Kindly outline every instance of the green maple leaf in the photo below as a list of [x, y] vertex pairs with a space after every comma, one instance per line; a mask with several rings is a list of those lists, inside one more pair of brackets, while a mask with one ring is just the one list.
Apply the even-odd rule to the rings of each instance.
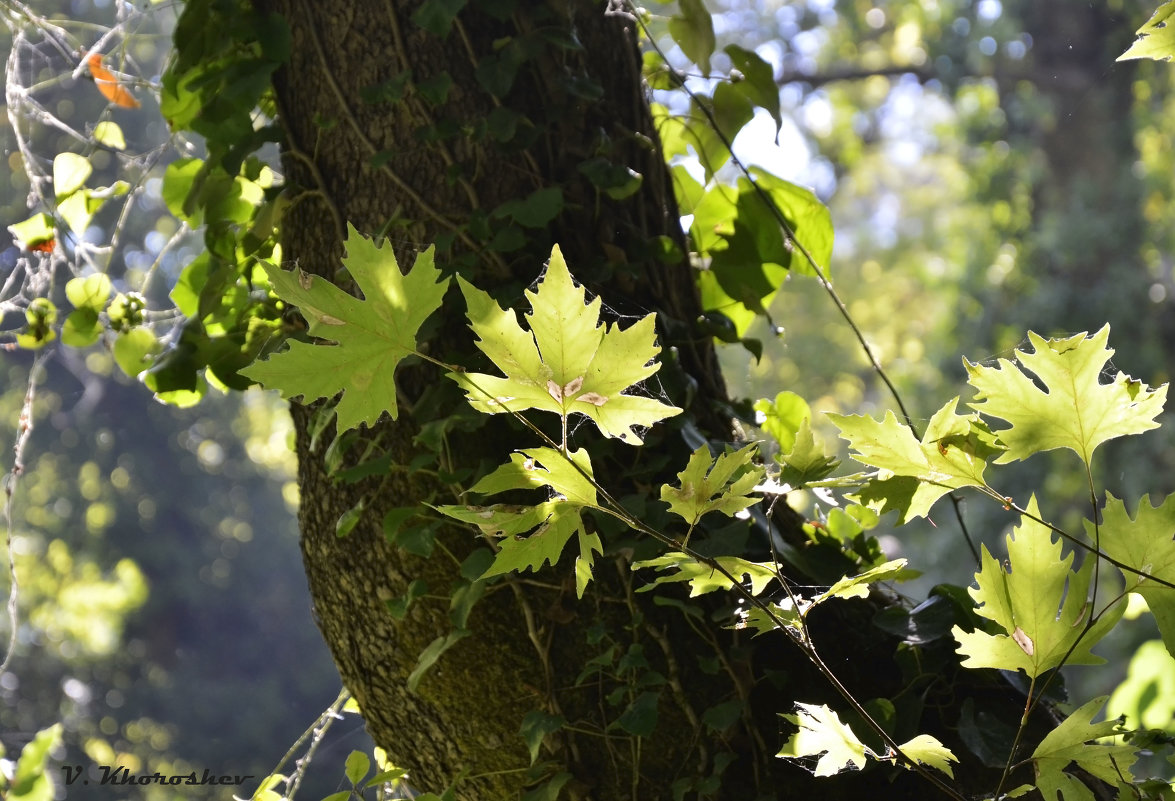
[[554, 412], [564, 418], [576, 412], [592, 419], [603, 434], [635, 445], [643, 442], [632, 427], [647, 427], [682, 410], [651, 398], [622, 394], [626, 389], [650, 377], [660, 368], [655, 359], [660, 350], [655, 337], [655, 315], [648, 315], [626, 329], [599, 324], [600, 298], [587, 302], [584, 288], [576, 286], [557, 245], [552, 251], [550, 263], [536, 291], [526, 290], [532, 311], [527, 316], [530, 331], [522, 329], [514, 312], [503, 310], [488, 294], [457, 278], [466, 300], [471, 327], [479, 338], [478, 346], [506, 376], [473, 373], [449, 373], [466, 392], [471, 406], [488, 414], [536, 409]]
[[778, 757], [793, 759], [820, 756], [813, 773], [817, 777], [834, 775], [848, 768], [863, 769], [869, 750], [848, 725], [842, 722], [837, 714], [826, 705], [819, 706], [800, 703], [796, 703], [796, 715], [780, 715], [798, 727], [798, 731], [788, 740], [777, 754]]
[[1128, 50], [1118, 57], [1117, 61], [1145, 58], [1150, 58], [1162, 61], [1169, 61], [1175, 54], [1175, 27], [1172, 18], [1175, 13], [1175, 1], [1162, 4], [1145, 24], [1137, 30], [1138, 37]]
[[918, 573], [906, 570], [907, 559], [902, 558], [888, 561], [856, 576], [844, 576], [829, 589], [814, 600], [813, 604], [819, 603], [831, 598], [863, 598], [868, 597], [869, 585], [883, 581], [895, 580], [900, 581], [914, 577]]
[[1132, 782], [1129, 768], [1137, 758], [1133, 746], [1097, 744], [1092, 741], [1117, 734], [1117, 722], [1113, 720], [1092, 724], [1092, 718], [1104, 704], [1107, 697], [1103, 695], [1083, 705], [1045, 736], [1033, 753], [1038, 788], [1045, 798], [1067, 801], [1093, 801], [1094, 795], [1083, 782], [1063, 770], [1073, 763], [1095, 777], [1113, 785]]
[[[635, 562], [631, 565], [634, 570], [653, 568], [659, 571], [673, 569], [677, 572], [660, 574], [649, 584], [639, 588], [638, 592], [649, 591], [664, 583], [689, 582], [691, 586], [690, 598], [715, 591], [732, 589], [734, 582], [711, 567], [682, 552], [674, 551], [652, 559]], [[759, 595], [771, 581], [778, 579], [778, 573], [774, 563], [768, 562], [757, 563], [733, 556], [720, 556], [712, 559], [737, 580], [741, 581], [745, 577], [749, 582], [752, 595]]]
[[669, 505], [670, 511], [686, 520], [692, 528], [708, 512], [717, 511], [729, 517], [759, 502], [760, 498], [747, 495], [763, 480], [764, 470], [750, 463], [758, 446], [751, 444], [737, 451], [724, 453], [711, 461], [709, 447], [704, 445], [693, 452], [685, 470], [677, 474], [682, 487], [662, 486], [660, 499]]
[[278, 297], [297, 307], [309, 324], [309, 333], [331, 344], [311, 344], [291, 340], [289, 348], [240, 371], [269, 389], [277, 389], [283, 398], [302, 397], [307, 401], [343, 394], [336, 408], [339, 433], [364, 423], [373, 425], [386, 410], [394, 420], [398, 413], [394, 373], [401, 360], [416, 352], [416, 335], [421, 325], [440, 305], [448, 285], [434, 265], [432, 247], [420, 254], [408, 274], [403, 274], [389, 244], [378, 246], [349, 226], [343, 263], [365, 297], [357, 298], [325, 280], [299, 270], [287, 272], [272, 264], [261, 263]]
[[[1175, 495], [1169, 496], [1157, 507], [1150, 505], [1149, 496], [1143, 496], [1134, 519], [1130, 518], [1122, 501], [1109, 495], [1104, 511], [1099, 543], [1102, 551], [1115, 560], [1166, 582], [1175, 583]], [[1140, 579], [1139, 574], [1123, 571], [1126, 586], [1130, 591], [1139, 593], [1147, 602], [1169, 652], [1175, 656], [1175, 590], [1149, 579]], [[1092, 523], [1086, 522], [1086, 527], [1092, 540], [1093, 532]]]
[[[1110, 330], [1108, 324], [1090, 338], [1085, 332], [1065, 339], [1047, 340], [1029, 331], [1028, 336], [1034, 352], [1015, 351], [1019, 367], [1003, 358], [995, 369], [964, 361], [969, 374], [969, 382], [978, 392], [976, 403], [969, 404], [981, 413], [1007, 421], [1012, 427], [995, 432], [1007, 449], [996, 463], [1006, 463], [1027, 458], [1035, 453], [1066, 447], [1074, 451], [1088, 465], [1097, 446], [1108, 440], [1157, 428], [1154, 418], [1162, 411], [1168, 385], [1153, 389], [1119, 372], [1111, 383], [1100, 383], [1099, 376], [1114, 351], [1106, 347]], [[1040, 389], [1027, 372], [1034, 374], [1047, 390]]]
[[[977, 586], [968, 590], [978, 604], [977, 613], [999, 625], [1005, 633], [992, 635], [978, 629], [969, 633], [956, 626], [951, 630], [959, 644], [958, 652], [966, 657], [962, 665], [971, 668], [1022, 669], [1032, 678], [1058, 666], [1074, 643], [1078, 643], [1068, 657], [1067, 664], [1100, 664], [1106, 661], [1089, 651], [1115, 624], [1124, 610], [1123, 602], [1103, 614], [1089, 630], [1085, 632], [1085, 622], [1091, 613], [1087, 597], [1095, 560], [1087, 557], [1079, 571], [1071, 571], [1072, 552], [1062, 558], [1062, 545], [1047, 527], [1024, 515], [1020, 525], [1007, 537], [1008, 571], [982, 546], [981, 570], [976, 575]], [[1026, 509], [1030, 514], [1040, 517], [1034, 496]]]
[[604, 550], [598, 534], [587, 531], [582, 515], [584, 508], [599, 508], [589, 454], [583, 449], [564, 454], [549, 448], [524, 449], [511, 455], [511, 460], [477, 482], [469, 491], [489, 495], [512, 490], [548, 487], [555, 492], [554, 498], [532, 506], [433, 506], [444, 515], [478, 526], [485, 534], [499, 536], [499, 550], [483, 578], [515, 571], [538, 570], [545, 564], [555, 565], [571, 536], [577, 534], [580, 550], [576, 564], [577, 594], [581, 598], [590, 578], [595, 554]]
[[786, 453], [778, 454], [774, 459], [782, 467], [777, 481], [794, 488], [803, 486], [809, 483], [823, 479], [836, 469], [840, 462], [836, 458], [826, 456], [822, 448], [818, 446], [811, 431], [808, 419], [804, 418], [795, 434], [793, 447]]
[[[897, 508], [903, 520], [926, 515], [936, 500], [953, 490], [970, 486], [980, 487], [987, 486], [983, 477], [987, 457], [999, 451], [994, 437], [977, 415], [959, 415], [955, 411], [959, 398], [955, 397], [934, 414], [920, 442], [889, 410], [882, 422], [866, 416], [828, 415], [854, 450], [853, 458], [864, 464], [879, 468], [886, 473], [862, 496], [871, 502], [881, 500], [881, 509]], [[880, 498], [876, 492], [887, 489]]]
[[900, 745], [899, 750], [907, 756], [921, 764], [936, 768], [953, 778], [953, 770], [950, 763], [959, 761], [957, 757], [936, 738], [927, 734], [921, 734]]

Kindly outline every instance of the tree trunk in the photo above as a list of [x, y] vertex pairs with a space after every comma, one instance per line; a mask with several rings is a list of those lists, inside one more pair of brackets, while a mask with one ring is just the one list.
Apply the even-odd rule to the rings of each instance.
[[[416, 252], [437, 241], [439, 263], [515, 305], [558, 241], [574, 275], [623, 316], [658, 312], [665, 391], [687, 414], [651, 432], [643, 453], [614, 441], [588, 441], [598, 476], [620, 496], [681, 470], [698, 432], [721, 442], [730, 439], [730, 413], [710, 338], [694, 328], [701, 311], [688, 262], [656, 255], [684, 247], [671, 187], [644, 98], [631, 21], [589, 0], [519, 4], [490, 0], [471, 1], [441, 36], [421, 29], [411, 17], [444, 5], [370, 1], [256, 0], [260, 9], [282, 13], [291, 27], [294, 57], [276, 77], [279, 113], [288, 134], [282, 157], [292, 202], [282, 222], [284, 257], [310, 272], [337, 279], [346, 222], [367, 234], [386, 233], [405, 270]], [[294, 405], [301, 494], [302, 550], [319, 626], [377, 744], [409, 770], [415, 787], [438, 792], [460, 775], [458, 799], [517, 799], [525, 788], [567, 771], [562, 798], [629, 799], [673, 798], [675, 788], [721, 799], [877, 797], [878, 771], [822, 781], [773, 756], [780, 746], [778, 713], [791, 711], [790, 700], [820, 703], [835, 699], [825, 683], [777, 633], [753, 653], [742, 634], [652, 603], [625, 562], [648, 547], [625, 532], [605, 532], [609, 550], [597, 563], [589, 595], [577, 602], [567, 563], [494, 586], [475, 608], [465, 636], [443, 655], [413, 693], [405, 687], [421, 651], [453, 630], [445, 594], [460, 580], [456, 566], [477, 543], [470, 531], [446, 528], [431, 559], [415, 556], [389, 543], [380, 522], [390, 508], [457, 502], [440, 472], [504, 462], [512, 448], [536, 445], [531, 435], [508, 420], [493, 419], [470, 433], [450, 428], [445, 445], [460, 458], [413, 472], [406, 467], [422, 452], [421, 425], [460, 411], [460, 394], [433, 369], [418, 366], [403, 376], [400, 420], [366, 432], [363, 440], [394, 455], [389, 474], [354, 484], [338, 482], [325, 467], [330, 436], [315, 436], [317, 406]], [[895, 644], [869, 625], [870, 606], [847, 602], [822, 627], [827, 660], [861, 699], [893, 694], [902, 682], [890, 655]], [[455, 291], [438, 314], [428, 347], [447, 361], [476, 362]], [[616, 201], [591, 183], [580, 166], [599, 156], [642, 175], [639, 192]], [[563, 716], [570, 725], [546, 739], [535, 770], [519, 731], [525, 714], [536, 710]], [[513, 221], [503, 204], [557, 185], [563, 202], [550, 220]], [[653, 735], [633, 738], [615, 724], [634, 700], [660, 689]], [[906, 771], [882, 779], [886, 798], [927, 798], [938, 793]], [[397, 621], [387, 607], [420, 578], [431, 592]], [[720, 725], [705, 710], [731, 700], [742, 701], [742, 724]], [[366, 512], [349, 537], [336, 537], [336, 521], [362, 498]], [[337, 448], [352, 465], [362, 447]]]

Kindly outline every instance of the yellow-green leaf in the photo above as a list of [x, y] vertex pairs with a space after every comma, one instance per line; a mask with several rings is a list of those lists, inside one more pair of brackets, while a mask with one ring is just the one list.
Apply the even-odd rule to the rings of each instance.
[[813, 773], [818, 777], [834, 775], [850, 767], [859, 770], [864, 767], [868, 749], [847, 724], [843, 723], [837, 714], [826, 705], [812, 705], [797, 702], [795, 715], [781, 715], [799, 728], [776, 755], [783, 758], [795, 759], [819, 757]]
[[267, 263], [262, 265], [279, 298], [297, 306], [309, 323], [309, 333], [324, 341], [318, 345], [293, 340], [288, 350], [280, 352], [241, 371], [243, 375], [280, 392], [283, 398], [302, 396], [308, 401], [343, 394], [337, 406], [337, 423], [340, 433], [364, 423], [372, 426], [384, 412], [398, 417], [395, 371], [401, 361], [416, 351], [416, 335], [421, 325], [440, 305], [448, 283], [440, 280], [440, 272], [433, 264], [433, 247], [418, 255], [409, 274], [403, 274], [388, 242], [378, 246], [350, 226], [343, 263], [365, 297], [361, 300], [327, 281], [297, 269], [289, 272]]
[[1050, 799], [1060, 798], [1066, 801], [1093, 798], [1093, 794], [1077, 777], [1064, 770], [1073, 764], [1111, 786], [1132, 782], [1132, 777], [1129, 768], [1137, 759], [1133, 746], [1125, 745], [1102, 744], [1095, 741], [1113, 736], [1117, 730], [1117, 722], [1112, 720], [1093, 724], [1092, 718], [1106, 702], [1106, 695], [1092, 700], [1082, 706], [1043, 738], [1032, 754], [1032, 759], [1036, 766], [1037, 786], [1044, 797]]
[[105, 146], [115, 150], [124, 150], [126, 147], [126, 141], [121, 127], [116, 123], [112, 121], [102, 121], [97, 124], [94, 129], [93, 134], [95, 141]]
[[477, 373], [449, 373], [450, 377], [466, 391], [469, 402], [478, 411], [490, 414], [538, 409], [562, 415], [581, 414], [592, 419], [603, 434], [635, 445], [643, 442], [635, 428], [647, 427], [682, 410], [651, 398], [625, 394], [625, 390], [653, 375], [660, 368], [655, 359], [661, 348], [656, 344], [654, 315], [648, 315], [625, 329], [600, 323], [600, 298], [587, 302], [585, 289], [575, 284], [557, 245], [537, 290], [525, 292], [531, 306], [528, 331], [521, 327], [514, 312], [503, 310], [488, 294], [457, 278], [466, 300], [471, 327], [479, 338], [477, 345], [506, 376]]
[[[691, 586], [690, 598], [715, 591], [732, 589], [734, 582], [708, 565], [698, 561], [693, 557], [677, 550], [655, 558], [633, 563], [633, 570], [653, 568], [659, 571], [673, 569], [677, 572], [660, 574], [651, 582], [637, 591], [648, 591], [662, 584], [688, 581]], [[752, 595], [758, 595], [774, 580], [778, 579], [777, 567], [771, 562], [758, 563], [731, 556], [719, 556], [713, 560], [738, 581], [748, 579]]]
[[991, 555], [986, 546], [982, 546], [981, 569], [976, 575], [977, 586], [968, 590], [978, 605], [976, 612], [1001, 627], [1004, 633], [989, 634], [979, 629], [966, 633], [959, 625], [952, 628], [966, 667], [1024, 671], [1032, 678], [1060, 665], [1067, 656], [1067, 664], [1100, 664], [1106, 661], [1089, 651], [1119, 620], [1126, 604], [1120, 601], [1104, 612], [1087, 631], [1084, 625], [1093, 612], [1087, 598], [1095, 560], [1087, 557], [1078, 571], [1070, 570], [1074, 554], [1062, 555], [1061, 543], [1047, 527], [1032, 518], [1040, 516], [1035, 497], [1031, 498], [1020, 525], [1007, 538], [1007, 569]]
[[8, 226], [8, 230], [22, 247], [26, 249], [34, 249], [38, 246], [54, 240], [55, 236], [55, 225], [52, 217], [46, 213], [40, 212], [25, 220]]
[[[1130, 518], [1122, 501], [1109, 495], [1105, 506], [1099, 540], [1100, 547], [1108, 556], [1143, 573], [1171, 584], [1175, 582], [1175, 495], [1169, 496], [1158, 506], [1152, 506], [1148, 495], [1142, 496], [1134, 519]], [[1169, 652], [1175, 656], [1175, 590], [1152, 579], [1142, 579], [1137, 573], [1122, 571], [1128, 590], [1138, 593], [1146, 600]], [[1084, 523], [1092, 541], [1093, 527], [1088, 521]]]
[[1152, 16], [1137, 32], [1138, 37], [1128, 50], [1118, 57], [1118, 61], [1147, 58], [1168, 62], [1175, 54], [1175, 22], [1172, 18], [1175, 13], [1175, 0], [1171, 0], [1158, 7]]
[[748, 494], [763, 480], [764, 470], [751, 463], [758, 445], [752, 444], [739, 450], [721, 454], [712, 461], [708, 445], [703, 445], [693, 452], [685, 470], [678, 473], [680, 488], [662, 485], [659, 499], [669, 505], [670, 511], [694, 526], [707, 512], [716, 511], [730, 517], [759, 502], [762, 498]]
[[1110, 330], [1108, 324], [1091, 337], [1085, 332], [1067, 338], [1047, 340], [1032, 332], [1027, 333], [1034, 352], [1014, 351], [1018, 365], [1001, 358], [996, 368], [965, 362], [971, 384], [978, 392], [976, 402], [969, 404], [978, 412], [1007, 421], [1012, 427], [995, 432], [1007, 449], [996, 463], [1006, 463], [1026, 458], [1040, 452], [1060, 448], [1071, 448], [1088, 466], [1098, 445], [1108, 440], [1157, 428], [1154, 418], [1162, 411], [1168, 389], [1166, 384], [1154, 389], [1119, 372], [1109, 384], [1101, 381], [1101, 373], [1114, 351], [1106, 347]]
[[65, 291], [67, 299], [76, 308], [89, 308], [99, 311], [104, 308], [112, 290], [112, 283], [106, 274], [99, 273], [84, 277], [75, 277], [66, 283]]
[[937, 500], [952, 490], [970, 486], [983, 487], [986, 458], [1000, 451], [992, 434], [977, 415], [960, 415], [955, 412], [958, 401], [957, 396], [935, 413], [920, 440], [889, 410], [882, 422], [866, 416], [827, 415], [852, 447], [854, 460], [892, 473], [894, 479], [873, 482], [861, 492], [862, 501], [882, 513], [896, 507], [902, 520], [926, 515]]
[[66, 152], [58, 154], [54, 159], [53, 166], [53, 180], [55, 196], [58, 202], [72, 194], [82, 187], [92, 172], [92, 165], [88, 159], [78, 154]]
[[921, 734], [900, 745], [899, 749], [907, 756], [922, 764], [938, 769], [953, 779], [953, 770], [950, 763], [959, 761], [957, 757], [936, 738], [927, 734]]

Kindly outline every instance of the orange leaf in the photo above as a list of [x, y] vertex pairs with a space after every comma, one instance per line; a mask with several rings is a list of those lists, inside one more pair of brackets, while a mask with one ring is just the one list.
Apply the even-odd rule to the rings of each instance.
[[88, 67], [99, 91], [110, 101], [123, 108], [140, 108], [140, 102], [122, 85], [114, 75], [102, 65], [102, 59], [101, 54], [90, 54], [87, 60]]

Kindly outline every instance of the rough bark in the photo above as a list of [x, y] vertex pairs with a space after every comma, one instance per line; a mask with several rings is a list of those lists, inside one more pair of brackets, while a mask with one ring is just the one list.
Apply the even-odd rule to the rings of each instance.
[[[338, 266], [343, 220], [372, 235], [397, 214], [409, 223], [388, 233], [403, 264], [428, 244], [460, 231], [449, 256], [472, 265], [472, 280], [512, 301], [536, 278], [553, 242], [560, 242], [574, 272], [626, 314], [655, 309], [684, 330], [700, 311], [687, 265], [628, 261], [647, 237], [666, 234], [682, 244], [666, 174], [650, 137], [651, 124], [639, 86], [639, 57], [620, 17], [606, 18], [593, 2], [537, 9], [503, 22], [469, 11], [443, 41], [409, 22], [413, 6], [376, 1], [323, 4], [292, 0], [264, 5], [282, 13], [291, 25], [295, 56], [276, 82], [283, 121], [289, 133], [284, 159], [295, 200], [283, 226], [285, 254], [311, 273], [333, 276]], [[445, 604], [421, 602], [397, 625], [384, 602], [403, 595], [409, 582], [422, 577], [440, 594], [456, 579], [452, 561], [407, 556], [388, 544], [379, 525], [386, 508], [415, 504], [438, 489], [428, 478], [399, 472], [384, 481], [361, 523], [346, 540], [334, 537], [335, 521], [373, 486], [339, 486], [330, 479], [308, 433], [313, 410], [294, 406], [300, 467], [302, 546], [317, 619], [375, 740], [412, 771], [417, 786], [440, 790], [462, 770], [472, 774], [458, 788], [460, 798], [514, 798], [526, 781], [527, 754], [518, 732], [523, 714], [535, 708], [562, 712], [570, 720], [602, 727], [595, 696], [555, 692], [582, 669], [586, 627], [602, 619], [617, 627], [627, 618], [628, 580], [604, 562], [598, 568], [608, 589], [577, 606], [572, 590], [554, 573], [541, 575], [548, 587], [501, 586], [481, 602], [469, 627], [474, 631], [441, 659], [415, 694], [405, 691], [406, 678], [428, 642], [451, 629]], [[572, 794], [608, 798], [661, 795], [676, 772], [706, 759], [706, 749], [676, 735], [688, 722], [664, 703], [662, 734], [647, 745], [635, 777], [633, 752], [602, 737], [555, 737], [548, 746], [560, 760], [576, 766]], [[503, 104], [486, 93], [475, 79], [477, 61], [494, 53], [493, 41], [524, 34], [532, 23], [574, 30], [584, 50], [544, 54], [521, 70], [508, 103], [535, 124], [535, 142], [510, 154], [468, 135], [423, 143], [420, 129], [437, 125], [473, 126]], [[528, 230], [526, 246], [507, 255], [474, 250], [464, 232], [471, 216], [554, 183], [563, 187], [566, 210], [543, 230]], [[696, 379], [698, 420], [717, 438], [728, 437], [711, 402], [725, 399], [711, 346], [684, 338], [679, 352], [684, 373]], [[641, 192], [623, 205], [601, 197], [576, 166], [601, 149], [644, 175]], [[363, 103], [363, 91], [408, 70], [421, 83], [445, 70], [454, 81], [446, 103], [434, 105], [415, 94], [394, 105]], [[455, 440], [462, 464], [503, 460], [522, 435], [505, 421], [496, 421], [468, 441]], [[416, 423], [406, 419], [373, 433], [407, 465], [415, 453]], [[468, 349], [468, 334], [447, 315], [431, 346], [438, 353]], [[424, 369], [406, 378], [402, 390], [409, 407], [439, 375]], [[586, 101], [567, 90], [568, 81], [590, 77], [603, 87], [600, 102]], [[650, 620], [645, 638], [651, 653], [666, 639], [667, 623]], [[474, 544], [468, 532], [450, 533], [445, 545], [459, 555]], [[371, 167], [373, 155], [392, 152], [380, 169]], [[649, 655], [668, 674], [663, 653]]]
[[[650, 237], [667, 236], [684, 249], [666, 169], [656, 147], [628, 20], [589, 0], [526, 4], [504, 21], [482, 13], [473, 2], [444, 39], [424, 32], [409, 20], [417, 4], [377, 0], [257, 0], [259, 6], [285, 15], [291, 27], [294, 57], [276, 78], [279, 112], [289, 136], [282, 156], [293, 201], [283, 221], [283, 255], [314, 274], [336, 276], [345, 221], [368, 234], [387, 232], [404, 266], [430, 242], [451, 242], [439, 260], [512, 303], [535, 278], [553, 243], [560, 243], [574, 274], [623, 314], [659, 312], [666, 388], [694, 431], [721, 440], [730, 438], [729, 409], [710, 339], [694, 331], [700, 310], [691, 272], [684, 260], [668, 265], [650, 256]], [[523, 716], [535, 708], [564, 715], [575, 727], [547, 739], [542, 758], [573, 774], [562, 797], [599, 799], [671, 798], [674, 780], [711, 775], [723, 753], [733, 754], [718, 799], [876, 797], [879, 776], [887, 799], [931, 797], [937, 793], [907, 772], [880, 771], [820, 782], [773, 756], [780, 746], [778, 712], [790, 711], [789, 700], [834, 701], [828, 687], [779, 635], [755, 652], [735, 633], [706, 622], [696, 635], [681, 614], [637, 594], [624, 563], [631, 546], [598, 563], [590, 596], [577, 603], [566, 564], [529, 580], [498, 584], [476, 608], [468, 635], [445, 654], [413, 694], [404, 685], [420, 651], [451, 628], [444, 602], [421, 600], [402, 622], [393, 620], [385, 604], [418, 578], [443, 595], [456, 578], [456, 564], [475, 543], [470, 532], [447, 530], [441, 539], [457, 559], [413, 557], [388, 544], [379, 523], [385, 511], [433, 497], [452, 502], [433, 474], [408, 472], [421, 419], [453, 412], [460, 404], [436, 371], [420, 368], [404, 377], [401, 388], [403, 417], [364, 435], [397, 455], [390, 475], [354, 486], [335, 482], [323, 466], [329, 435], [312, 436], [316, 407], [294, 406], [301, 494], [302, 549], [317, 619], [345, 682], [363, 710], [371, 734], [423, 789], [439, 790], [463, 773], [456, 797], [488, 801], [517, 798], [534, 776], [518, 729]], [[903, 684], [891, 657], [894, 643], [868, 624], [873, 607], [851, 603], [813, 624], [827, 660], [861, 699], [893, 695]], [[620, 713], [603, 699], [627, 680], [602, 677], [574, 687], [574, 678], [612, 639], [622, 653], [638, 645], [652, 668], [666, 678], [656, 733], [638, 742], [606, 727]], [[552, 184], [563, 187], [564, 210], [543, 229], [529, 229], [519, 250], [491, 252], [470, 220]], [[510, 92], [495, 100], [477, 81], [476, 66], [516, 38], [540, 30], [575, 37], [583, 49], [548, 48], [523, 65]], [[497, 464], [528, 435], [508, 421], [495, 420], [471, 436], [450, 435], [461, 465]], [[599, 193], [577, 167], [598, 152], [643, 174], [641, 191], [621, 203]], [[364, 103], [365, 91], [409, 70], [418, 84], [447, 71], [453, 82], [445, 102], [433, 103], [413, 92], [397, 103]], [[471, 350], [454, 292], [440, 314], [429, 348], [446, 357]], [[650, 432], [650, 452], [668, 456], [660, 478], [668, 478], [691, 450], [680, 422]], [[524, 136], [501, 145], [477, 134], [477, 126], [501, 107], [526, 115]], [[633, 465], [635, 450], [614, 442], [592, 442], [598, 477], [618, 476]], [[748, 725], [717, 733], [700, 721], [707, 706], [741, 697]], [[335, 523], [363, 496], [368, 511], [348, 538], [335, 537]], [[987, 686], [992, 703], [1017, 703], [1004, 690]], [[953, 714], [934, 714], [941, 727], [953, 727]]]

